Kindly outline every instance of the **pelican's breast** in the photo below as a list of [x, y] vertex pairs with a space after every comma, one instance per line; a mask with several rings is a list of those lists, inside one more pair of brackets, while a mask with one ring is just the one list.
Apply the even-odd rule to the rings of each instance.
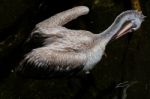
[[105, 48], [104, 46], [96, 45], [94, 47], [89, 50], [91, 51], [88, 51], [87, 55], [86, 53], [87, 57], [87, 61], [83, 69], [86, 73], [90, 73], [89, 72], [101, 59], [103, 55]]

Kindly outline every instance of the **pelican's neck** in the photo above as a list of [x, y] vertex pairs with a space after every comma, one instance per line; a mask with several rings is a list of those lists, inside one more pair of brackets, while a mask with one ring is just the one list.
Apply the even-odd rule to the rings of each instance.
[[105, 44], [107, 44], [118, 31], [121, 30], [121, 29], [125, 23], [126, 21], [127, 23], [128, 17], [131, 17], [127, 15], [119, 15], [115, 20], [110, 27], [109, 27], [104, 31], [101, 33], [97, 35], [99, 36], [97, 36], [101, 43], [102, 42]]

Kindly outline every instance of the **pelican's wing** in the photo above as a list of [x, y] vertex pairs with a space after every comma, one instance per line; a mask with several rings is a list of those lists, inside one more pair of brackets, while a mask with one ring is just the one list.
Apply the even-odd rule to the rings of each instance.
[[[26, 55], [22, 62], [20, 64], [17, 68], [17, 69], [15, 70], [24, 75], [35, 77], [49, 77], [66, 75], [72, 75], [75, 73], [79, 72], [83, 68], [86, 63], [87, 59], [86, 53], [85, 53], [89, 48], [90, 50], [90, 42], [89, 42], [91, 38], [87, 36], [83, 36], [80, 32], [80, 37], [77, 33], [70, 32], [70, 36], [66, 35], [68, 36], [64, 35], [63, 37], [57, 37], [57, 39], [55, 39], [54, 38], [54, 36], [51, 38], [47, 38], [45, 41], [45, 46], [43, 46], [39, 48], [34, 49]], [[52, 40], [53, 38], [54, 40], [53, 39], [53, 43]], [[81, 32], [83, 31], [79, 31]], [[65, 34], [67, 34], [66, 32]]]
[[87, 14], [89, 12], [89, 8], [85, 6], [77, 6], [79, 7], [75, 7], [71, 9], [61, 12], [43, 21], [36, 25], [36, 27], [47, 27], [48, 28], [57, 26], [61, 26], [67, 23], [72, 20], [77, 18], [79, 16]]
[[69, 75], [71, 76], [81, 71], [84, 65], [85, 65], [86, 59], [85, 55], [81, 53], [64, 52], [53, 50], [51, 50], [47, 47], [43, 47], [41, 48], [37, 48], [33, 50], [25, 56], [25, 57], [20, 64], [16, 69], [16, 71], [20, 74], [24, 76], [38, 78], [43, 78], [59, 76], [64, 76]]

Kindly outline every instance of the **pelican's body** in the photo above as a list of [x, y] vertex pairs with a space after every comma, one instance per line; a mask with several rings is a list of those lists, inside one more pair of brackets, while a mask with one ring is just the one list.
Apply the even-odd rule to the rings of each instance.
[[[63, 25], [76, 18], [81, 15], [87, 14], [89, 11], [88, 7], [83, 6], [79, 6], [63, 12], [59, 13], [44, 21], [39, 23], [31, 34], [31, 38], [35, 35], [33, 34], [38, 34], [44, 37], [45, 37], [43, 44], [44, 46], [39, 47], [34, 49], [25, 56], [25, 57], [17, 68], [16, 70], [23, 74], [38, 76], [46, 76], [57, 75], [57, 73], [71, 73], [71, 75], [73, 71], [77, 72], [81, 71], [85, 71], [87, 74], [94, 67], [96, 63], [98, 63], [101, 59], [105, 49], [105, 47], [114, 35], [119, 35], [115, 37], [117, 38], [123, 35], [123, 33], [128, 32], [127, 30], [131, 29], [134, 30], [138, 29], [141, 24], [142, 20], [143, 22], [142, 14], [132, 10], [130, 11], [125, 12], [119, 15], [114, 22], [108, 29], [103, 32], [99, 34], [94, 34], [88, 31], [82, 30], [74, 30], [68, 29], [62, 26]], [[132, 20], [136, 20], [135, 22]], [[124, 23], [129, 22], [126, 24]]]

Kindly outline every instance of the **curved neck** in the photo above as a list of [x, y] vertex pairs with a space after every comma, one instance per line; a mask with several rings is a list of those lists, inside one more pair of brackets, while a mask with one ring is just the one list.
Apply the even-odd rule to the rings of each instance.
[[98, 34], [96, 38], [98, 39], [96, 40], [100, 43], [101, 41], [105, 46], [112, 38], [113, 36], [114, 38], [114, 35], [119, 33], [119, 35], [122, 34], [120, 35], [124, 34], [123, 35], [130, 31], [127, 30], [132, 28], [132, 20], [136, 19], [135, 14], [138, 13], [133, 10], [128, 10], [130, 11], [126, 11], [117, 16], [115, 20], [110, 27], [109, 27], [104, 31], [103, 32]]
[[102, 39], [104, 43], [105, 41], [106, 45], [112, 38], [116, 33], [120, 31], [127, 20], [127, 17], [117, 17], [110, 27], [109, 27], [104, 31], [102, 33], [98, 34], [98, 38]]

